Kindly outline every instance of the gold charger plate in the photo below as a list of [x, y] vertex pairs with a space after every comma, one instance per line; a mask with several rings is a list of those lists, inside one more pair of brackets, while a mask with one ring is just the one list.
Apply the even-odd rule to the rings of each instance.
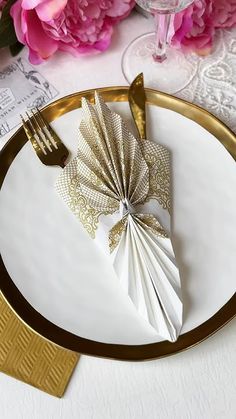
[[[179, 352], [195, 345], [210, 336], [232, 319], [236, 314], [236, 294], [217, 312], [209, 319], [199, 326], [180, 336], [176, 343], [166, 341], [155, 343], [139, 345], [109, 344], [86, 339], [75, 335], [55, 325], [36, 311], [21, 294], [9, 275], [1, 257], [0, 259], [0, 292], [4, 298], [19, 318], [34, 331], [38, 334], [60, 346], [80, 353], [123, 360], [143, 360], [164, 357]], [[196, 122], [207, 130], [218, 139], [236, 161], [236, 138], [232, 131], [215, 117], [208, 112], [197, 106], [163, 93], [150, 89], [146, 89], [147, 102], [152, 105], [172, 110]], [[81, 107], [81, 98], [85, 97], [93, 103], [94, 90], [88, 90], [64, 97], [47, 106], [43, 111], [43, 115], [51, 122], [66, 113]], [[3, 149], [0, 155], [0, 189], [11, 164], [18, 153], [27, 141], [22, 126], [13, 136]], [[106, 102], [117, 102], [128, 101], [128, 87], [109, 87], [97, 89]]]

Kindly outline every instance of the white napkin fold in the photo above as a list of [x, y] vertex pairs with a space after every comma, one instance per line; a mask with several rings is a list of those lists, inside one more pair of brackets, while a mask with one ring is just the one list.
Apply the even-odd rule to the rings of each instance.
[[[78, 154], [66, 167], [60, 175], [56, 185], [58, 192], [83, 225], [94, 241], [100, 245], [109, 258], [122, 285], [138, 311], [163, 339], [174, 341], [178, 338], [182, 325], [181, 283], [169, 234], [170, 228], [170, 153], [163, 147], [148, 140], [138, 140], [128, 130], [120, 116], [111, 112], [100, 96], [95, 92], [95, 106], [90, 105], [84, 97], [82, 101], [83, 117], [79, 129]], [[165, 222], [165, 229], [160, 222], [160, 216]]]

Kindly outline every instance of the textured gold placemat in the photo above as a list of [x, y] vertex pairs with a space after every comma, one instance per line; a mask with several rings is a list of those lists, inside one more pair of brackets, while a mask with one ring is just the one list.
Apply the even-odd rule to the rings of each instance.
[[77, 353], [61, 348], [41, 337], [27, 327], [15, 314], [0, 294], [0, 371], [31, 385], [52, 395], [59, 397], [63, 395], [79, 357]]

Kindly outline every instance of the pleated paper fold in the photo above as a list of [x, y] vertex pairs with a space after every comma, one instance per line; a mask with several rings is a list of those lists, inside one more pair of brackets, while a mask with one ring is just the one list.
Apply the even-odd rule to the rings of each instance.
[[169, 218], [171, 200], [170, 195], [170, 158], [168, 150], [152, 141], [136, 139], [128, 129], [120, 116], [110, 110], [99, 95], [95, 92], [95, 103], [93, 107], [84, 97], [82, 101], [83, 117], [79, 127], [78, 154], [66, 167], [59, 177], [56, 186], [59, 193], [93, 239], [99, 244], [109, 257], [124, 289], [139, 313], [156, 331], [161, 338], [174, 341], [178, 338], [182, 324], [182, 309], [180, 276], [168, 231], [160, 222], [160, 214], [164, 214]]

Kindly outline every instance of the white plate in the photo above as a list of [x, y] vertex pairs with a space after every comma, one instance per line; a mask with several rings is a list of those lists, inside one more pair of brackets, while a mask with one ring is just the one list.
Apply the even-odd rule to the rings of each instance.
[[[10, 167], [0, 192], [0, 246], [2, 258], [10, 276], [22, 294], [33, 307], [46, 318], [55, 324], [79, 336], [100, 342], [139, 345], [160, 340], [140, 317], [119, 284], [118, 280], [107, 260], [89, 237], [79, 222], [65, 205], [54, 189], [54, 185], [61, 169], [43, 166], [32, 150], [31, 144], [27, 143], [17, 155]], [[173, 241], [182, 279], [184, 314], [183, 333], [191, 330], [213, 316], [235, 294], [236, 249], [236, 173], [234, 160], [217, 139], [198, 124], [175, 112], [154, 106], [148, 106], [147, 114], [148, 122], [148, 138], [168, 147], [172, 152], [173, 208]], [[77, 132], [82, 110], [78, 109], [64, 115], [54, 122], [53, 126], [65, 144], [75, 155], [77, 146]], [[109, 106], [124, 117], [133, 128], [127, 103], [110, 103]]]

